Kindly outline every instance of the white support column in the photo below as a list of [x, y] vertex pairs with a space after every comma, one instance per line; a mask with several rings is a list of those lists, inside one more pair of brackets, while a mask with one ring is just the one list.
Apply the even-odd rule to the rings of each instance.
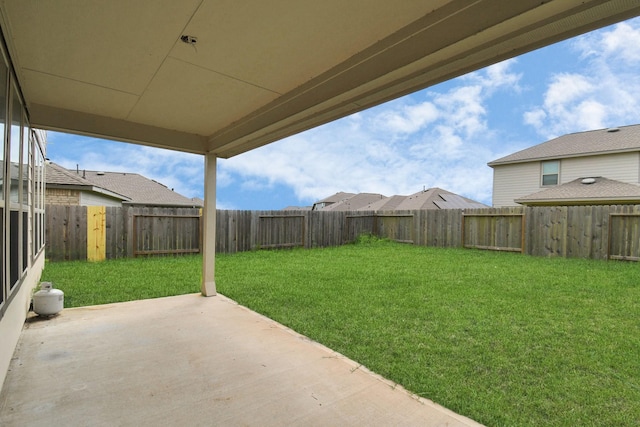
[[203, 215], [204, 219], [203, 232], [203, 263], [201, 292], [203, 296], [216, 296], [215, 273], [216, 226], [216, 168], [217, 156], [208, 152], [205, 156], [204, 210]]

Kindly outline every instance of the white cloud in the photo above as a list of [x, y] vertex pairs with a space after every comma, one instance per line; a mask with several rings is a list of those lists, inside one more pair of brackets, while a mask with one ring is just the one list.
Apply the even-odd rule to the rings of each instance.
[[439, 111], [433, 103], [429, 102], [425, 102], [414, 105], [405, 105], [397, 109], [390, 109], [380, 114], [377, 118], [378, 122], [378, 126], [390, 132], [407, 133], [415, 133], [434, 121], [438, 119]]
[[587, 77], [579, 74], [573, 74], [563, 73], [554, 76], [545, 95], [544, 106], [549, 109], [562, 108], [564, 105], [569, 104], [594, 92], [594, 85], [592, 85]]
[[608, 29], [597, 31], [574, 39], [571, 44], [582, 59], [575, 64], [576, 71], [569, 73], [557, 73], [551, 76], [544, 94], [542, 105], [535, 106], [523, 114], [524, 123], [533, 126], [541, 136], [550, 138], [567, 133], [636, 123], [640, 122], [640, 74], [636, 71], [640, 61], [640, 19], [635, 19], [614, 26]]
[[547, 113], [541, 108], [537, 108], [533, 110], [524, 113], [524, 123], [532, 126], [538, 129], [542, 129], [544, 125], [544, 121], [547, 117]]
[[602, 60], [623, 62], [628, 65], [634, 65], [640, 63], [640, 34], [638, 20], [633, 20], [615, 25], [611, 30], [591, 33], [576, 39], [575, 46], [584, 58], [591, 57], [598, 61]]
[[70, 169], [101, 171], [137, 173], [151, 179], [156, 180], [186, 197], [198, 197], [202, 195], [204, 168], [204, 158], [198, 155], [116, 142], [49, 132], [48, 136], [49, 144], [48, 151], [54, 153], [58, 152], [56, 144], [65, 145], [64, 154], [58, 154], [51, 157], [52, 161]]
[[[462, 133], [468, 138], [486, 129], [486, 112], [485, 103], [487, 96], [483, 86], [475, 85], [473, 86], [464, 86], [456, 88], [446, 93], [437, 96], [435, 102], [443, 111], [443, 125], [449, 127], [456, 129], [451, 131], [457, 133]], [[448, 133], [443, 131], [440, 126], [440, 133]]]
[[507, 88], [514, 91], [519, 92], [521, 89], [519, 85], [523, 75], [520, 73], [513, 73], [512, 68], [519, 62], [515, 57], [490, 66], [481, 71], [473, 72], [461, 77], [461, 81], [469, 81], [476, 82], [483, 86], [486, 90], [491, 91], [497, 89], [503, 89]]
[[507, 61], [474, 74], [473, 78], [460, 80], [463, 84], [455, 86], [446, 92], [425, 91], [394, 101], [252, 151], [219, 163], [221, 172], [243, 182], [259, 181], [272, 186], [279, 184], [290, 187], [301, 201], [308, 204], [339, 191], [381, 193], [386, 195], [415, 193], [425, 187], [438, 186], [490, 204], [492, 172], [485, 163], [495, 158], [491, 146], [502, 147], [493, 140], [494, 134], [487, 126], [488, 101], [497, 90], [509, 86], [516, 87], [521, 76], [510, 71], [513, 61]]

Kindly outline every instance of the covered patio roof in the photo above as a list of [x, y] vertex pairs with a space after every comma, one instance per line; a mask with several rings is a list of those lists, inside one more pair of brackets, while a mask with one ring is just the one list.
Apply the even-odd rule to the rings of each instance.
[[0, 2], [0, 22], [33, 126], [227, 158], [330, 121], [528, 51], [640, 14], [640, 4], [634, 0], [406, 0], [398, 3], [381, 0], [270, 1], [174, 0], [49, 1], [7, 0]]

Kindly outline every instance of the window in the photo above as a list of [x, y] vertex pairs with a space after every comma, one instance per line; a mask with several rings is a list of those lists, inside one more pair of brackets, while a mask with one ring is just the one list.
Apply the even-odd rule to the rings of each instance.
[[23, 227], [22, 204], [22, 173], [21, 160], [23, 147], [22, 142], [22, 105], [14, 85], [11, 85], [11, 100], [10, 104], [11, 108], [10, 112], [9, 149], [10, 158], [9, 169], [10, 186], [9, 191], [9, 231], [9, 276], [10, 278], [9, 287], [10, 292], [17, 285], [21, 277], [22, 253], [23, 240], [22, 239]]
[[0, 219], [2, 226], [0, 233], [0, 321], [23, 284], [26, 274], [35, 255], [42, 251], [45, 240], [44, 235], [44, 187], [45, 143], [44, 134], [40, 135], [30, 129], [27, 113], [15, 77], [11, 72], [5, 52], [2, 36], [0, 34]]
[[5, 263], [4, 250], [6, 239], [5, 235], [6, 231], [5, 213], [5, 190], [4, 186], [5, 180], [5, 132], [7, 97], [7, 88], [8, 70], [0, 54], [0, 219], [2, 222], [2, 230], [0, 233], [1, 238], [0, 243], [0, 307], [2, 307], [7, 297], [5, 286], [6, 280], [6, 267]]
[[548, 186], [557, 185], [559, 182], [559, 161], [547, 161], [542, 163], [542, 186]]
[[22, 242], [21, 253], [22, 257], [21, 262], [22, 273], [26, 272], [30, 260], [28, 248], [29, 242], [29, 223], [31, 200], [30, 182], [32, 182], [32, 175], [31, 168], [32, 164], [31, 157], [32, 153], [29, 135], [28, 122], [24, 109], [21, 108], [22, 123], [21, 136], [21, 140], [22, 148], [21, 152], [20, 175], [21, 185], [20, 189], [21, 221], [21, 238]]
[[34, 157], [33, 180], [34, 189], [33, 190], [33, 214], [32, 218], [33, 224], [32, 228], [33, 234], [33, 255], [37, 255], [41, 251], [44, 246], [44, 169], [45, 161], [42, 149], [35, 131], [31, 131], [30, 135], [32, 142], [31, 144], [35, 153]]
[[4, 40], [0, 33], [0, 219], [2, 226], [0, 233], [0, 321], [24, 284], [29, 269], [37, 255], [42, 256], [45, 243], [45, 200], [44, 196], [45, 174], [46, 134], [42, 131], [35, 131], [30, 128], [28, 116], [15, 76], [11, 71], [5, 49]]

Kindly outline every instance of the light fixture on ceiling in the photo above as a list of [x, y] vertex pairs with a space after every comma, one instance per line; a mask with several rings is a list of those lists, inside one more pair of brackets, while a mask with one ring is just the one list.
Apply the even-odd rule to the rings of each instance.
[[193, 36], [187, 35], [182, 35], [180, 38], [180, 40], [186, 44], [193, 45], [194, 47], [197, 42], [197, 38]]

